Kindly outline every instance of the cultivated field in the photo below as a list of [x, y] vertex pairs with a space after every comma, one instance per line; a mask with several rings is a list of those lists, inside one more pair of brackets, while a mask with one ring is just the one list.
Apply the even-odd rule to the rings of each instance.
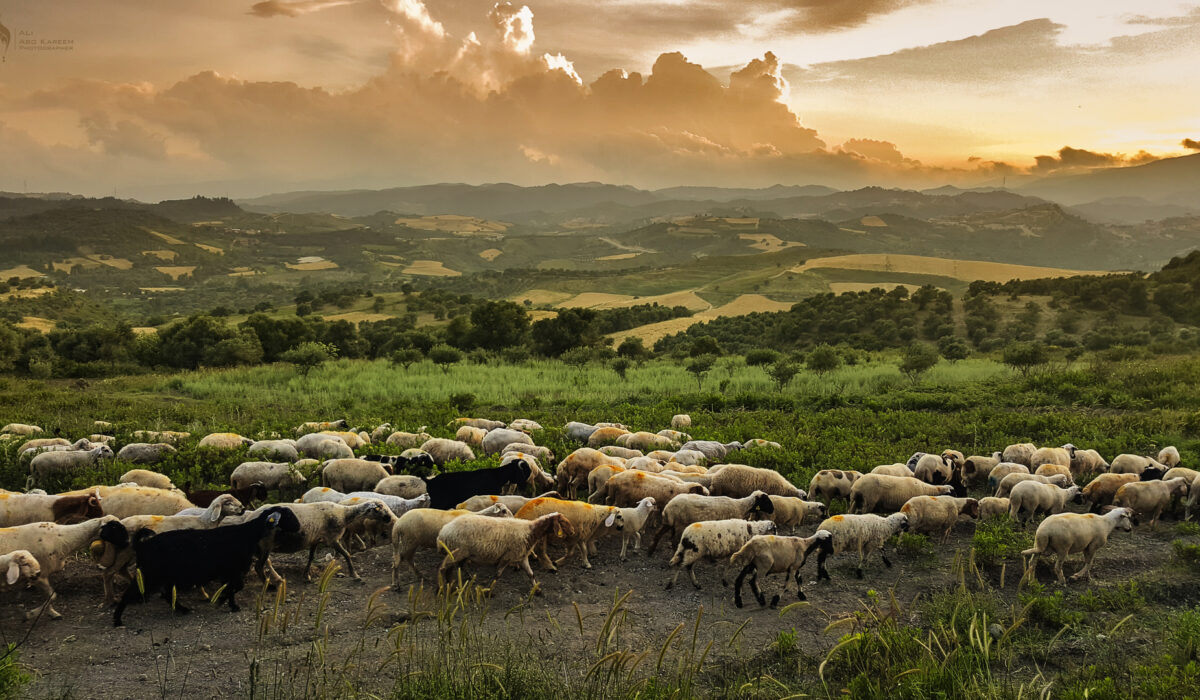
[[1109, 271], [1094, 271], [1020, 265], [908, 255], [872, 254], [849, 255], [815, 258], [791, 269], [790, 272], [802, 272], [826, 268], [921, 274], [942, 276], [967, 281], [981, 280], [985, 281], [1004, 282], [1014, 279], [1034, 279], [1083, 275], [1097, 275], [1110, 274]]

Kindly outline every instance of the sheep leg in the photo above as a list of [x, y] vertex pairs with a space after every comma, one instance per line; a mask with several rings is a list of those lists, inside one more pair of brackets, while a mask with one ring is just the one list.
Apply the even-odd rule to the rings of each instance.
[[53, 600], [57, 597], [47, 577], [40, 575], [34, 581], [34, 586], [41, 591], [47, 596], [46, 602], [26, 614], [26, 619], [31, 619], [37, 616], [39, 610], [44, 608], [47, 614], [52, 619], [58, 619], [62, 617], [52, 606]]
[[750, 578], [749, 583], [751, 590], [761, 607], [765, 607], [766, 603], [765, 596], [757, 584], [758, 571], [756, 566]]
[[1054, 568], [1058, 583], [1066, 585], [1066, 580], [1063, 571], [1063, 565], [1066, 558], [1066, 553], [1060, 551], [1056, 553], [1056, 558]]
[[892, 564], [886, 555], [883, 545], [881, 545], [879, 550], [881, 558], [886, 568], [891, 568]]
[[742, 569], [735, 581], [735, 604], [738, 609], [743, 608], [743, 603], [741, 593], [742, 585], [747, 575], [755, 566], [754, 562], [751, 562]]
[[457, 560], [456, 555], [461, 551], [457, 549], [448, 552], [444, 558], [438, 570], [438, 586], [439, 590], [444, 587], [448, 574], [456, 570], [460, 565]]
[[619, 557], [620, 561], [625, 562], [627, 559], [627, 554], [626, 556], [628, 546], [629, 538], [623, 534], [622, 537], [622, 545]]
[[[344, 559], [347, 565], [347, 568], [351, 578], [361, 581], [361, 578], [354, 568], [350, 553], [346, 549], [340, 541], [334, 541], [334, 548]], [[311, 554], [315, 551], [315, 547], [310, 552], [310, 563], [311, 561]]]
[[550, 558], [548, 554], [548, 543], [543, 539], [538, 546], [538, 561], [549, 571], [556, 572], [557, 568], [554, 562]]
[[825, 566], [825, 562], [828, 556], [828, 552], [823, 549], [819, 554], [817, 563], [818, 571], [817, 580], [831, 580], [831, 579]]
[[794, 571], [794, 576], [797, 588], [797, 594], [798, 600], [803, 601], [807, 599], [805, 594], [802, 589], [802, 573], [799, 567]]
[[647, 555], [653, 555], [657, 547], [659, 542], [667, 532], [673, 532], [673, 527], [670, 525], [664, 522], [660, 528], [657, 531], [647, 551]]
[[527, 557], [521, 560], [521, 566], [522, 568], [529, 578], [531, 583], [531, 591], [535, 594], [533, 595], [541, 596], [542, 592], [539, 587]]
[[1071, 578], [1071, 580], [1078, 580], [1085, 577], [1090, 578], [1090, 571], [1093, 559], [1098, 547], [1094, 546], [1089, 546], [1084, 552], [1084, 558], [1085, 562], [1083, 567], [1075, 574]]
[[863, 567], [864, 560], [865, 558], [863, 548], [861, 541], [858, 545], [858, 562], [856, 570], [856, 577], [860, 580], [864, 578]]
[[315, 553], [320, 543], [315, 543], [310, 546], [308, 559], [304, 570], [305, 572], [305, 577], [307, 581], [311, 581], [311, 569], [315, 555]]
[[185, 615], [190, 614], [191, 610], [178, 601], [178, 589], [174, 587], [175, 599], [172, 603], [172, 590], [164, 586], [161, 590], [161, 596], [172, 608], [176, 615]]

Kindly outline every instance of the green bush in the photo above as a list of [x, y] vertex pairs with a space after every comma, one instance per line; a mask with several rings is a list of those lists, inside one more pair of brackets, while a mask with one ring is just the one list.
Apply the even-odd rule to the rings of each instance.
[[1022, 551], [1032, 546], [1033, 538], [1031, 534], [1014, 528], [1006, 514], [998, 517], [978, 522], [972, 542], [978, 562], [985, 565], [997, 565], [1003, 561], [1018, 558]]

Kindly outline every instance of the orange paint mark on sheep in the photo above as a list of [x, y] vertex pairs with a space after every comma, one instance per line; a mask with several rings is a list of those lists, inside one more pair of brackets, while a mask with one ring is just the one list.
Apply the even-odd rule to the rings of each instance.
[[489, 498], [492, 503], [495, 503], [499, 501], [499, 497], [495, 495], [493, 495], [489, 496]]
[[695, 523], [690, 526], [692, 528], [700, 528], [703, 526], [699, 523]]
[[843, 515], [836, 515], [831, 518], [834, 522], [841, 522], [845, 519]]
[[165, 517], [157, 515], [151, 517], [151, 522], [156, 523], [160, 523], [164, 518]]

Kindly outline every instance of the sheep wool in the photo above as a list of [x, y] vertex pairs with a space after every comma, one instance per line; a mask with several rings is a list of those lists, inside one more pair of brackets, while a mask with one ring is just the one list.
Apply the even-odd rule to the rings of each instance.
[[952, 530], [962, 514], [973, 519], [979, 517], [980, 507], [977, 499], [939, 496], [919, 496], [909, 499], [899, 511], [907, 515], [910, 532], [925, 534], [941, 534], [941, 540], [943, 544], [947, 541]]
[[[766, 605], [766, 598], [757, 585], [758, 574], [784, 573], [784, 594], [792, 579], [796, 582], [798, 600], [805, 600], [799, 573], [811, 552], [815, 549], [819, 550], [818, 569], [820, 579], [824, 560], [832, 550], [833, 533], [820, 528], [813, 536], [807, 538], [797, 537], [782, 537], [774, 535], [759, 535], [754, 537], [731, 557], [731, 564], [742, 567], [735, 583], [735, 606], [742, 608], [741, 586], [747, 574], [751, 574], [750, 587], [761, 607]], [[780, 601], [780, 594], [775, 594], [770, 604], [773, 609]]]
[[700, 590], [701, 586], [696, 577], [694, 567], [699, 561], [720, 562], [720, 578], [723, 585], [728, 585], [726, 578], [726, 567], [731, 556], [756, 535], [772, 534], [777, 526], [771, 520], [756, 521], [734, 518], [693, 523], [685, 528], [669, 565], [678, 569], [666, 585], [667, 590], [673, 588], [681, 572], [687, 570], [695, 589]]
[[1103, 515], [1067, 513], [1052, 515], [1043, 520], [1036, 531], [1034, 547], [1023, 551], [1021, 555], [1029, 557], [1025, 576], [1033, 578], [1036, 561], [1042, 554], [1056, 554], [1054, 570], [1059, 584], [1067, 583], [1063, 571], [1063, 564], [1067, 556], [1077, 553], [1084, 553], [1084, 566], [1070, 578], [1076, 580], [1089, 576], [1096, 551], [1105, 545], [1114, 528], [1128, 532], [1132, 530], [1132, 511], [1126, 508], [1116, 508]]
[[393, 551], [392, 566], [392, 586], [399, 589], [399, 570], [401, 562], [407, 562], [414, 575], [420, 578], [421, 576], [414, 563], [415, 552], [419, 549], [435, 549], [440, 530], [449, 522], [461, 516], [474, 514], [493, 517], [513, 517], [512, 511], [502, 503], [493, 503], [485, 508], [475, 511], [464, 509], [449, 510], [421, 509], [409, 511], [397, 519], [393, 526], [391, 537]]
[[1177, 498], [1184, 499], [1188, 494], [1191, 481], [1181, 475], [1168, 481], [1164, 480], [1138, 481], [1122, 485], [1117, 491], [1113, 500], [1113, 505], [1128, 508], [1138, 515], [1149, 515], [1151, 528], [1156, 529], [1158, 519], [1164, 510], [1168, 509]]
[[[891, 563], [883, 549], [888, 539], [894, 535], [908, 530], [908, 516], [903, 513], [894, 513], [886, 517], [873, 514], [856, 514], [836, 515], [824, 520], [817, 529], [828, 531], [832, 536], [832, 555], [848, 551], [856, 551], [858, 555], [856, 575], [859, 579], [863, 579], [863, 564], [870, 554], [878, 551], [885, 566], [890, 568]], [[823, 561], [818, 561], [818, 579], [829, 578], [828, 573], [824, 570]]]
[[528, 560], [528, 554], [550, 536], [561, 538], [571, 536], [571, 523], [559, 513], [550, 513], [532, 521], [502, 518], [488, 518], [474, 514], [457, 517], [443, 527], [437, 539], [437, 547], [448, 552], [439, 569], [439, 589], [448, 580], [448, 576], [465, 563], [495, 566], [496, 570], [493, 587], [508, 566], [519, 566], [524, 570], [535, 590], [538, 584]]

